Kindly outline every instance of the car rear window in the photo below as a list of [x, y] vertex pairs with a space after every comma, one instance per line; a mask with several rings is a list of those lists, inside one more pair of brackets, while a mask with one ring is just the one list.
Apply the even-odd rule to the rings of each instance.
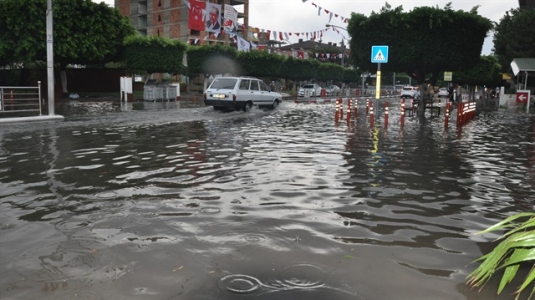
[[307, 84], [302, 87], [304, 88], [308, 88], [306, 89], [314, 88], [314, 85], [310, 84]]
[[414, 89], [411, 87], [404, 87], [403, 90], [407, 91], [411, 91]]
[[210, 86], [210, 88], [215, 89], [233, 89], [236, 84], [237, 80], [238, 79], [222, 78], [216, 78], [212, 83]]

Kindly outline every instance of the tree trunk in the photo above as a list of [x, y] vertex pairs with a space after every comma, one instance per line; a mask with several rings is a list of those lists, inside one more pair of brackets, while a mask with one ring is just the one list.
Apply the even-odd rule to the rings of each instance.
[[418, 117], [423, 118], [425, 118], [425, 104], [424, 99], [426, 98], [427, 92], [427, 84], [425, 83], [423, 83], [419, 85], [419, 95], [420, 95], [418, 100], [415, 99], [415, 102], [418, 101]]
[[62, 87], [63, 91], [62, 89], [63, 94], [67, 94], [68, 93], [67, 84], [67, 78], [66, 71], [67, 70], [63, 69], [61, 70], [60, 71], [60, 79]]

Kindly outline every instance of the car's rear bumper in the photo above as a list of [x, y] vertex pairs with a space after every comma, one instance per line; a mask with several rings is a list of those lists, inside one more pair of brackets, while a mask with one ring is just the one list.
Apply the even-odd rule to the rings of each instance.
[[206, 106], [222, 107], [229, 108], [241, 108], [245, 106], [246, 102], [244, 101], [237, 101], [219, 100], [209, 99], [205, 99], [204, 102]]

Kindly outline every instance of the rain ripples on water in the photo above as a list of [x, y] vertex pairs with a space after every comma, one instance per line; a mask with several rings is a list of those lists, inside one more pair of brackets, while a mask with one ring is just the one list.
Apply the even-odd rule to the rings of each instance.
[[427, 299], [510, 299], [511, 288], [496, 298], [497, 280], [492, 281], [481, 291], [465, 286], [465, 277], [476, 266], [470, 262], [491, 249], [495, 234], [479, 235], [475, 233], [516, 212], [533, 210], [535, 202], [535, 117], [511, 109], [483, 113], [458, 130], [452, 123], [446, 132], [441, 118], [428, 119], [425, 123], [407, 117], [404, 128], [399, 127], [399, 115], [392, 111], [387, 129], [379, 116], [372, 127], [361, 109], [355, 122], [334, 124], [334, 106], [285, 103], [273, 111], [253, 109], [249, 112], [215, 112], [210, 108], [146, 104], [145, 109], [90, 115], [72, 115], [63, 123], [1, 125], [0, 132], [0, 274], [0, 295], [7, 299]]

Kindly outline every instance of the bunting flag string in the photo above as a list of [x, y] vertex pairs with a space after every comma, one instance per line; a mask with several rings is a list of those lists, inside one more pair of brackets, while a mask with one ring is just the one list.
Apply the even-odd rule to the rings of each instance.
[[[321, 39], [325, 31], [326, 33], [328, 29], [331, 28], [337, 33], [342, 36], [343, 40], [348, 40], [347, 37], [340, 33], [340, 31], [333, 27], [328, 28], [315, 31], [305, 32], [281, 32], [279, 35], [279, 40], [285, 40], [283, 39], [289, 40], [289, 36], [293, 34], [297, 36], [303, 35], [304, 36], [306, 35], [307, 39], [309, 38], [309, 34], [313, 38], [311, 39], [315, 40], [318, 33]], [[323, 8], [312, 2], [311, 3], [314, 7], [318, 8], [318, 16], [320, 16], [322, 11], [328, 15], [329, 19], [328, 23], [332, 23], [331, 22], [333, 18], [339, 18], [344, 23], [348, 23], [348, 18], [345, 17], [324, 8]], [[255, 27], [250, 27], [249, 30], [250, 31], [258, 33], [259, 29]], [[276, 41], [276, 31], [268, 30], [268, 32], [274, 32], [274, 38]], [[309, 0], [302, 0], [303, 4]], [[264, 28], [260, 30], [264, 33]], [[283, 34], [286, 38], [281, 38]]]
[[[245, 28], [245, 24], [238, 24], [240, 28], [244, 36], [249, 36], [245, 31], [255, 33], [258, 35], [258, 40], [262, 36], [267, 36], [268, 40], [273, 32], [273, 40], [289, 40], [290, 36], [304, 37], [308, 40], [309, 39], [316, 40], [319, 36], [320, 40], [325, 32], [331, 28], [335, 32], [342, 36], [343, 40], [347, 40], [349, 39], [342, 34], [341, 35], [340, 31], [333, 27], [329, 27], [323, 29], [311, 31], [303, 32], [298, 32], [278, 31], [262, 29], [257, 27], [251, 27]], [[320, 15], [323, 10], [329, 17], [329, 24], [331, 21], [333, 16], [336, 18], [340, 17], [343, 22], [346, 23], [348, 19], [333, 12], [329, 10], [323, 8], [314, 3], [310, 3], [314, 6], [318, 8], [318, 15]], [[181, 0], [191, 10], [191, 5], [190, 1], [205, 2], [201, 0]], [[221, 31], [222, 35], [228, 34], [233, 37], [236, 33], [236, 32]], [[218, 37], [220, 33], [218, 32], [214, 32], [213, 37]], [[303, 4], [304, 3], [310, 0], [302, 0]], [[210, 36], [208, 35], [205, 37], [210, 38]], [[202, 42], [202, 38], [199, 40]]]
[[[322, 15], [321, 14], [322, 9], [329, 17], [329, 23], [334, 15], [335, 18], [341, 17], [340, 18], [343, 23], [347, 23], [349, 19], [338, 14], [326, 9], [321, 7], [316, 4], [311, 2], [311, 3], [314, 7], [318, 8], [318, 16]], [[303, 0], [303, 4], [304, 3], [309, 0]]]

